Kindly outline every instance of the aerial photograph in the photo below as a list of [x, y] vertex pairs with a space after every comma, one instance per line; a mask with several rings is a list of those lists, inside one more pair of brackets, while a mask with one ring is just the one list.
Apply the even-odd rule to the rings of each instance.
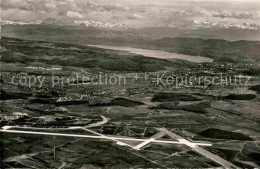
[[1, 0], [0, 90], [0, 169], [102, 169], [169, 168], [188, 169], [186, 168], [251, 169], [260, 168], [260, 0]]

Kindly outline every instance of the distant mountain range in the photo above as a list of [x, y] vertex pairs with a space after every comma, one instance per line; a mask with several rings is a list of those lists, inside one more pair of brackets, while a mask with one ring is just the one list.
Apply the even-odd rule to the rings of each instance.
[[65, 22], [58, 21], [54, 19], [47, 19], [45, 20], [40, 20], [28, 22], [14, 21], [3, 21], [2, 20], [1, 25], [48, 25], [65, 26], [79, 26], [92, 27], [108, 29], [126, 29], [128, 28], [126, 24], [118, 23], [100, 22], [91, 20], [83, 21], [79, 20], [71, 21], [63, 21]]
[[40, 20], [29, 22], [14, 21], [3, 21], [5, 20], [1, 21], [1, 25], [32, 25], [36, 24], [35, 25], [41, 24], [44, 22]]
[[74, 24], [88, 27], [96, 27], [101, 28], [116, 29], [128, 29], [128, 28], [126, 24], [116, 23], [103, 22], [99, 22], [91, 20], [89, 21], [74, 21]]
[[[207, 29], [203, 29], [192, 31], [192, 30], [184, 32], [180, 29], [172, 28], [163, 28], [157, 27], [151, 28], [118, 30], [112, 29], [107, 29], [103, 27], [88, 27], [84, 25], [72, 25], [62, 26], [43, 24], [28, 24], [18, 25], [11, 24], [2, 26], [2, 37], [9, 37], [32, 40], [43, 41], [57, 42], [84, 45], [97, 45], [124, 46], [148, 49], [153, 49], [166, 51], [176, 53], [207, 57], [215, 59], [222, 59], [231, 58], [228, 60], [233, 61], [245, 58], [252, 61], [260, 66], [260, 41], [249, 41], [241, 40], [233, 42], [221, 39], [215, 39], [218, 37], [235, 38], [239, 38], [235, 34], [246, 37], [253, 36], [258, 40], [260, 34], [259, 30], [244, 30], [237, 31], [237, 29], [227, 29], [220, 31], [216, 31]], [[200, 37], [212, 37], [212, 39], [204, 39]]]
[[[33, 36], [43, 36], [41, 35], [49, 32], [45, 30], [48, 30], [52, 32], [58, 30], [62, 32], [67, 31], [76, 35], [80, 32], [85, 36], [95, 38], [126, 38], [149, 39], [156, 39], [180, 37], [194, 38], [211, 39], [222, 39], [232, 41], [243, 40], [256, 41], [260, 41], [260, 25], [246, 23], [242, 24], [233, 24], [226, 22], [220, 22], [216, 23], [212, 22], [200, 22], [195, 20], [184, 22], [183, 25], [178, 25], [174, 22], [166, 26], [149, 27], [136, 29], [128, 27], [126, 24], [116, 23], [102, 22], [92, 21], [94, 20], [86, 21], [65, 21], [61, 22], [53, 19], [48, 19], [43, 21], [39, 20], [38, 21], [30, 22], [2, 21], [2, 34], [8, 36], [16, 37], [32, 36], [28, 32], [33, 33]], [[67, 36], [69, 34], [64, 34]]]
[[[159, 25], [155, 27], [162, 28], [168, 28], [189, 29], [198, 29], [202, 28], [213, 29], [231, 29], [229, 28], [238, 29], [258, 30], [260, 29], [260, 25], [247, 23], [240, 24], [230, 23], [226, 21], [219, 22], [215, 22], [203, 21], [203, 22], [196, 20], [186, 20], [188, 21], [184, 21], [180, 24], [179, 22], [173, 22], [165, 26]], [[130, 27], [126, 24], [122, 23], [118, 23], [102, 22], [91, 20], [84, 20], [64, 21], [65, 22], [58, 21], [54, 19], [47, 19], [45, 20], [38, 20], [29, 22], [11, 21], [2, 21], [2, 25], [31, 25], [36, 24], [36, 25], [40, 24], [61, 25], [59, 26], [78, 25], [83, 25], [87, 27], [111, 28], [116, 28], [129, 29]]]
[[226, 21], [219, 22], [215, 22], [205, 21], [203, 22], [195, 20], [191, 20], [193, 21], [188, 21], [181, 25], [181, 26], [176, 23], [174, 22], [169, 25], [169, 27], [177, 27], [177, 24], [178, 26], [178, 27], [194, 29], [206, 28], [211, 29], [239, 29], [237, 30], [243, 29], [254, 30], [258, 30], [260, 29], [260, 25], [247, 23], [240, 24], [230, 23]]

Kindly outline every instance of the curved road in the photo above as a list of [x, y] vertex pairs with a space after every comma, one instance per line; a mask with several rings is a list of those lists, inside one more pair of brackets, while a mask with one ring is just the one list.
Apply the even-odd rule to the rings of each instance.
[[102, 117], [102, 121], [96, 122], [98, 123], [93, 123], [86, 126], [83, 128], [88, 128], [97, 127], [107, 123], [109, 120], [109, 119], [104, 116], [100, 116]]

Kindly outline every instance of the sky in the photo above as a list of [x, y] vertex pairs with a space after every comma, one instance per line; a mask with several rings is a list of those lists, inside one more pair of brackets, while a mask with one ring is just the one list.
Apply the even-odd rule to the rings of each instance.
[[260, 25], [260, 0], [2, 0], [2, 20], [28, 22], [39, 20], [46, 20], [50, 19], [59, 22], [87, 21], [91, 20], [99, 22], [104, 22], [125, 24], [130, 27], [140, 28], [145, 27], [154, 27], [158, 26], [165, 27], [183, 27], [191, 22], [198, 23], [210, 22], [215, 23], [222, 23], [224, 22], [238, 24], [242, 24], [246, 23]]

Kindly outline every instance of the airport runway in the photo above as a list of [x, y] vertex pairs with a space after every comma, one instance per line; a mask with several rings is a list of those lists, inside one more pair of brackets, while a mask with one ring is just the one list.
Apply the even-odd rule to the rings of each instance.
[[[240, 168], [238, 167], [226, 160], [217, 155], [214, 154], [201, 147], [199, 147], [197, 143], [195, 143], [191, 142], [180, 136], [176, 134], [171, 131], [170, 131], [165, 128], [156, 128], [158, 131], [163, 132], [172, 138], [177, 140], [190, 147], [194, 151], [204, 156], [221, 165], [222, 167], [227, 168]], [[202, 143], [201, 144], [200, 146], [204, 144]], [[205, 143], [206, 146], [208, 144], [206, 143]]]
[[[156, 128], [160, 133], [160, 135], [165, 132], [165, 135], [169, 135], [172, 138], [176, 140], [177, 141], [167, 140], [161, 140], [154, 138], [150, 138], [146, 139], [129, 137], [107, 136], [96, 132], [86, 128], [79, 127], [75, 127], [67, 128], [68, 129], [82, 129], [90, 132], [97, 135], [84, 135], [74, 134], [56, 133], [46, 132], [28, 131], [16, 130], [12, 130], [12, 127], [22, 129], [28, 129], [28, 128], [37, 130], [41, 128], [26, 127], [8, 126], [4, 126], [0, 132], [11, 133], [29, 134], [42, 135], [56, 136], [75, 137], [79, 138], [100, 139], [105, 139], [115, 141], [118, 145], [127, 146], [128, 146], [134, 149], [139, 150], [143, 147], [151, 143], [170, 144], [183, 144], [189, 147], [194, 151], [212, 160], [217, 163], [226, 168], [238, 168], [238, 167], [227, 161], [219, 156], [212, 153], [206, 150], [199, 146], [210, 146], [213, 144], [207, 143], [195, 143], [188, 140], [170, 131], [165, 128]], [[124, 140], [131, 141], [136, 141], [143, 142], [136, 146], [132, 146], [128, 144], [126, 144], [122, 142], [120, 142]], [[53, 127], [52, 130], [56, 130]]]

